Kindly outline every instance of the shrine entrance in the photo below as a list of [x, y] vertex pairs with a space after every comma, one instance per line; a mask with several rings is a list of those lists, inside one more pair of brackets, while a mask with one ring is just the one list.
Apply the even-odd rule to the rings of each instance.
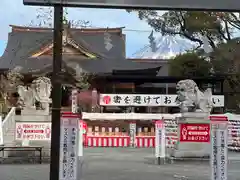
[[[186, 0], [178, 1], [174, 0], [162, 1], [150, 0], [148, 1], [144, 0], [114, 1], [109, 1], [101, 0], [97, 1], [89, 0], [64, 0], [66, 1], [54, 0], [49, 1], [43, 0], [23, 0], [24, 4], [31, 5], [54, 6], [54, 32], [53, 65], [53, 94], [52, 101], [53, 99], [52, 124], [52, 130], [51, 153], [50, 180], [55, 180], [59, 179], [59, 161], [60, 153], [59, 155], [60, 143], [60, 122], [61, 100], [61, 83], [59, 80], [59, 75], [61, 74], [62, 66], [62, 43], [63, 9], [64, 6], [70, 6], [104, 8], [136, 9], [152, 9], [165, 10], [169, 9], [188, 10], [201, 10], [208, 11], [212, 10], [217, 11], [234, 11], [238, 12], [240, 8], [240, 0], [229, 0], [227, 4], [225, 0], [211, 0], [213, 1], [205, 0]], [[149, 179], [150, 175], [149, 177], [144, 177], [144, 179]], [[156, 179], [160, 178], [158, 175]]]

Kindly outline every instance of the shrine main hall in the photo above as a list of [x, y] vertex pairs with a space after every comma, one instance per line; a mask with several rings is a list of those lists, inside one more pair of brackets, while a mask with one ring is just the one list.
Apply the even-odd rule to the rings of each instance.
[[[70, 23], [64, 23], [62, 50], [63, 59], [62, 70], [63, 74], [62, 79], [63, 84], [62, 97], [62, 106], [70, 106], [69, 100], [72, 87], [77, 85], [79, 92], [79, 102], [85, 111], [114, 112], [137, 112], [141, 113], [150, 112], [165, 112], [172, 113], [180, 111], [175, 105], [176, 91], [176, 83], [180, 80], [185, 79], [190, 77], [171, 77], [168, 71], [168, 60], [164, 59], [130, 59], [126, 57], [126, 36], [123, 32], [123, 28], [72, 28]], [[20, 74], [24, 75], [23, 83], [26, 85], [30, 84], [35, 78], [43, 76], [51, 77], [53, 58], [53, 28], [31, 27], [27, 27], [11, 25], [11, 31], [8, 35], [8, 42], [5, 50], [0, 60], [0, 65], [1, 69], [8, 70], [18, 69]], [[222, 112], [222, 99], [219, 95], [223, 95], [223, 83], [224, 79], [221, 77], [211, 77], [207, 78], [191, 77], [198, 85], [201, 88], [211, 87], [214, 95], [217, 95], [212, 101], [216, 101], [214, 110]], [[83, 80], [90, 85], [86, 88], [82, 87]], [[92, 108], [93, 104], [97, 104], [99, 108]]]

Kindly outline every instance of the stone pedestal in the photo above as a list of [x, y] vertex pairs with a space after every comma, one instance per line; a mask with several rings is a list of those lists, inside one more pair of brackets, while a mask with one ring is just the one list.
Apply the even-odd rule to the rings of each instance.
[[43, 109], [41, 110], [37, 110], [35, 106], [29, 107], [24, 107], [22, 111], [21, 109], [21, 115], [41, 115], [39, 116], [44, 115], [49, 115], [50, 113], [50, 109], [49, 109], [51, 101], [51, 99], [43, 99], [45, 100], [41, 100], [41, 102], [40, 102], [42, 106]]
[[22, 110], [21, 111], [21, 115], [24, 116], [45, 116], [49, 115], [49, 111], [43, 110], [29, 109], [24, 109]]
[[[211, 152], [210, 140], [210, 136], [208, 133], [209, 138], [209, 142], [197, 142], [194, 140], [196, 142], [188, 141], [181, 141], [180, 138], [181, 134], [187, 133], [187, 131], [183, 132], [184, 131], [181, 127], [181, 125], [185, 124], [186, 125], [187, 123], [187, 126], [192, 124], [193, 126], [191, 127], [198, 127], [197, 123], [198, 124], [200, 124], [205, 125], [201, 127], [209, 127], [209, 129], [205, 131], [211, 132], [210, 131], [210, 124], [209, 115], [208, 113], [196, 112], [186, 112], [188, 113], [183, 113], [180, 115], [182, 116], [177, 118], [178, 126], [178, 141], [172, 153], [172, 156], [176, 158], [202, 158], [209, 157]], [[189, 135], [189, 130], [188, 133]], [[190, 131], [193, 132], [195, 131]], [[190, 135], [189, 138], [190, 140]]]
[[41, 111], [44, 111], [45, 114], [49, 114], [50, 110], [49, 108], [50, 106], [51, 101], [52, 103], [51, 99], [44, 99], [46, 100], [41, 100], [41, 102], [40, 102], [42, 105], [43, 110]]

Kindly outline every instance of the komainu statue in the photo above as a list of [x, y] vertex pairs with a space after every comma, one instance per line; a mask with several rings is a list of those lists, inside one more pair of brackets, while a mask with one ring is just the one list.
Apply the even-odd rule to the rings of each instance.
[[18, 104], [22, 107], [31, 108], [35, 107], [35, 94], [33, 89], [29, 87], [24, 87], [26, 86], [19, 85], [17, 88], [17, 89], [19, 96]]
[[35, 96], [36, 94], [36, 99], [41, 102], [43, 100], [49, 100], [50, 98], [52, 86], [51, 84], [51, 80], [49, 78], [45, 77], [40, 77], [36, 79], [32, 82], [32, 85], [33, 89], [36, 91], [35, 94], [36, 92]]
[[198, 111], [208, 113], [210, 113], [213, 107], [213, 104], [211, 99], [212, 97], [212, 92], [210, 88], [209, 88], [204, 92], [200, 91], [197, 85], [194, 81], [190, 79], [185, 79], [187, 80], [182, 80], [178, 82], [176, 87], [177, 93], [177, 97], [176, 102], [179, 106], [181, 110], [181, 112], [194, 112]]
[[40, 104], [42, 109], [46, 109], [49, 104], [51, 101], [50, 97], [52, 88], [51, 81], [49, 78], [45, 77], [39, 77], [32, 82], [32, 86], [31, 86], [33, 89], [35, 94], [35, 98]]

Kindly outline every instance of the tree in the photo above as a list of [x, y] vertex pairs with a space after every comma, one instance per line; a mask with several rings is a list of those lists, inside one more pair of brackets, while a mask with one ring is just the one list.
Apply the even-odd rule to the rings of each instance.
[[140, 19], [146, 21], [156, 32], [160, 32], [164, 35], [171, 35], [173, 36], [178, 35], [184, 38], [186, 38], [194, 42], [198, 43], [200, 48], [204, 42], [203, 38], [207, 38], [208, 41], [212, 48], [216, 48], [216, 44], [233, 39], [233, 33], [240, 30], [240, 20], [239, 16], [235, 13], [226, 12], [222, 13], [218, 12], [210, 12], [188, 11], [168, 11], [161, 16], [157, 11], [143, 10], [132, 10], [127, 12], [137, 12]]
[[199, 57], [197, 53], [193, 52], [189, 52], [184, 54], [179, 55], [174, 58], [170, 60], [169, 65], [169, 73], [171, 76], [190, 77], [200, 77], [204, 76], [207, 77], [210, 75], [211, 67], [211, 66], [210, 62], [206, 61], [205, 58], [201, 57]]
[[237, 38], [230, 40], [225, 43], [221, 43], [217, 45], [217, 46], [210, 54], [211, 62], [213, 66], [215, 73], [230, 74], [235, 74], [239, 72], [240, 68], [240, 50], [239, 52], [240, 46], [240, 38]]
[[[2, 114], [8, 113], [8, 106], [11, 105], [12, 102], [11, 101], [12, 93], [17, 92], [17, 89], [18, 85], [22, 85], [23, 84], [22, 82], [23, 76], [19, 73], [20, 69], [17, 67], [12, 70], [10, 70], [6, 72], [5, 73], [0, 75], [0, 82], [1, 80], [0, 87], [0, 101], [4, 102], [0, 104], [0, 113], [4, 113]], [[14, 105], [16, 105], [15, 103]]]
[[234, 109], [234, 110], [239, 112], [240, 110], [240, 51], [239, 53], [240, 45], [240, 38], [236, 38], [224, 43], [222, 43], [218, 45], [210, 55], [213, 68], [214, 72], [217, 74], [225, 74], [226, 79], [224, 83], [224, 91], [226, 99], [226, 104], [229, 109]]

